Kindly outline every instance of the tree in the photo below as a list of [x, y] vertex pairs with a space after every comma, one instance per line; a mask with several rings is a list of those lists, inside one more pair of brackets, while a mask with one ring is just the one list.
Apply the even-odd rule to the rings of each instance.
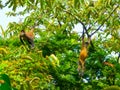
[[[8, 12], [7, 14], [8, 16], [15, 15], [23, 15], [29, 12], [29, 16], [26, 17], [23, 22], [15, 23], [9, 23], [8, 28], [6, 31], [7, 35], [9, 35], [9, 39], [12, 41], [6, 42], [10, 44], [9, 45], [5, 43], [4, 45], [8, 45], [12, 51], [12, 47], [16, 47], [16, 48], [20, 47], [18, 51], [13, 51], [17, 53], [12, 53], [10, 57], [8, 54], [5, 58], [3, 54], [2, 59], [6, 59], [13, 60], [11, 59], [20, 60], [25, 60], [25, 66], [21, 62], [19, 65], [24, 67], [18, 72], [22, 72], [26, 79], [27, 75], [32, 78], [36, 76], [36, 72], [38, 77], [43, 77], [42, 80], [46, 82], [41, 82], [37, 78], [37, 83], [39, 82], [40, 85], [44, 85], [42, 84], [45, 83], [46, 86], [38, 88], [44, 89], [49, 88], [55, 88], [64, 90], [65, 89], [80, 89], [87, 90], [88, 88], [95, 89], [99, 90], [106, 86], [113, 85], [119, 85], [120, 80], [116, 79], [120, 77], [119, 68], [119, 64], [115, 58], [109, 55], [114, 51], [119, 53], [119, 27], [120, 29], [119, 22], [119, 15], [120, 5], [119, 7], [120, 1], [118, 0], [63, 0], [7, 0], [4, 6], [8, 6], [8, 7], [13, 9], [13, 12]], [[85, 30], [86, 38], [90, 37], [95, 39], [92, 39], [92, 43], [94, 44], [94, 50], [92, 46], [90, 49], [89, 56], [86, 61], [86, 71], [84, 77], [80, 78], [77, 71], [77, 63], [79, 55], [81, 40], [82, 30]], [[28, 30], [32, 27], [36, 28], [35, 29], [35, 34], [40, 37], [35, 39], [36, 47], [35, 51], [32, 52], [32, 54], [27, 52], [18, 42], [16, 35], [18, 35], [19, 31], [23, 29]], [[82, 24], [82, 28], [80, 28], [80, 34], [73, 32], [74, 27], [78, 24]], [[114, 64], [114, 69], [109, 66], [105, 66], [104, 63], [105, 60], [110, 62]], [[24, 10], [20, 12], [15, 12], [18, 7], [23, 7]], [[35, 53], [41, 49], [42, 55], [40, 57], [39, 53]], [[35, 64], [32, 64], [30, 60], [33, 60]], [[28, 74], [32, 72], [34, 76]], [[37, 63], [41, 65], [40, 69]], [[47, 82], [47, 77], [49, 81], [49, 85]], [[59, 61], [59, 65], [54, 63], [56, 63]], [[37, 70], [32, 69], [37, 67]], [[56, 56], [59, 59], [55, 59]], [[39, 58], [36, 58], [37, 55]], [[115, 44], [117, 45], [115, 48]], [[22, 50], [24, 51], [22, 54]]]

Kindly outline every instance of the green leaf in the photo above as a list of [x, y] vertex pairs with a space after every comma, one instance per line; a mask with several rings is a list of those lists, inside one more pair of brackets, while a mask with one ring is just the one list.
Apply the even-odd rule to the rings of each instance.
[[42, 10], [44, 5], [44, 0], [40, 0], [40, 5]]
[[1, 82], [0, 85], [0, 90], [12, 90], [10, 81], [9, 77], [5, 74], [1, 74], [0, 76], [0, 80], [3, 80], [2, 84]]

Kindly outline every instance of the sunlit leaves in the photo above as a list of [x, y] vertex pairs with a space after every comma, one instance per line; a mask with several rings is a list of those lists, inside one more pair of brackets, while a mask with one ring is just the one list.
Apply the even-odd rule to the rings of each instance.
[[[16, 23], [18, 22], [9, 23], [8, 28], [5, 33], [2, 29], [3, 36], [8, 35], [8, 38], [4, 39], [4, 44], [1, 39], [1, 44], [3, 47], [0, 51], [0, 55], [1, 65], [0, 69], [1, 71], [9, 74], [12, 81], [16, 85], [18, 89], [21, 88], [25, 88], [26, 90], [32, 86], [32, 88], [37, 90], [40, 89], [49, 89], [53, 90], [57, 88], [59, 90], [76, 89], [83, 88], [83, 90], [87, 90], [89, 87], [91, 90], [98, 89], [102, 89], [105, 85], [109, 85], [106, 78], [107, 78], [109, 73], [112, 73], [112, 69], [108, 66], [103, 67], [103, 63], [105, 60], [114, 61], [116, 64], [116, 58], [112, 58], [112, 56], [107, 59], [105, 58], [113, 51], [118, 52], [119, 50], [119, 21], [119, 11], [118, 0], [8, 0], [6, 4], [8, 7], [13, 9], [13, 11], [16, 11], [17, 8], [22, 6], [26, 9], [17, 13], [18, 12], [10, 12], [6, 15], [13, 16], [19, 15], [23, 15], [28, 12], [29, 14], [22, 22]], [[94, 49], [92, 46], [92, 50], [89, 50], [89, 54], [85, 64], [86, 66], [85, 75], [81, 78], [79, 77], [77, 69], [78, 63], [79, 54], [81, 45], [81, 41], [80, 37], [83, 27], [78, 28], [80, 35], [76, 31], [74, 34], [73, 30], [75, 25], [80, 23], [84, 26], [86, 30], [90, 34], [95, 31], [97, 31], [92, 35], [96, 35], [94, 40], [92, 39], [94, 45]], [[28, 50], [26, 46], [22, 45], [19, 40], [19, 31], [23, 29], [27, 31], [32, 27], [34, 27], [36, 36], [35, 39], [35, 50]], [[119, 73], [117, 70], [117, 78], [119, 78]], [[3, 50], [5, 46], [8, 49]], [[116, 84], [118, 85], [119, 80], [118, 79]]]
[[1, 34], [2, 32], [2, 37], [5, 38], [6, 34], [4, 30], [0, 24]]
[[103, 90], [111, 90], [109, 89], [113, 90], [111, 89], [116, 90], [114, 89], [118, 90], [120, 89], [120, 87], [118, 86], [111, 85], [113, 86], [108, 86], [102, 89]]
[[4, 48], [0, 48], [0, 54], [7, 54], [9, 52]]
[[48, 57], [53, 66], [55, 67], [60, 65], [58, 58], [53, 54], [51, 54], [50, 57]]
[[[31, 53], [22, 53], [21, 56], [18, 57], [17, 60], [13, 60], [17, 58], [15, 58], [11, 57], [13, 58], [11, 61], [10, 57], [11, 58], [9, 54], [6, 55], [7, 58], [9, 55], [9, 59], [4, 61], [3, 59], [1, 62], [0, 69], [1, 73], [3, 73], [10, 72], [8, 73], [13, 81], [12, 85], [13, 83], [17, 83], [19, 82], [25, 85], [22, 85], [26, 88], [32, 86], [32, 88], [36, 88], [36, 86], [40, 88], [43, 86], [40, 87], [38, 84], [41, 83], [41, 84], [46, 83], [47, 86], [47, 82], [49, 81], [49, 83], [51, 78], [48, 78], [48, 75], [46, 73], [48, 72], [47, 68], [48, 70], [47, 66], [51, 63], [47, 62], [46, 64], [46, 61], [42, 61], [42, 60], [46, 60], [46, 59], [37, 53], [36, 53], [34, 57], [34, 54], [31, 56], [30, 57]], [[40, 82], [38, 79], [37, 83], [35, 77], [38, 76], [42, 75], [40, 76], [42, 76]], [[20, 53], [20, 51], [21, 50], [17, 51], [17, 50], [14, 52], [12, 52], [16, 54], [15, 56]], [[27, 82], [31, 83], [30, 84], [30, 86], [27, 86]], [[25, 80], [26, 78], [27, 77], [30, 79]], [[19, 88], [21, 87], [17, 85], [17, 88]], [[12, 53], [11, 51], [11, 55], [13, 55]], [[25, 77], [21, 77], [21, 75], [23, 76]], [[36, 84], [32, 84], [34, 83], [36, 82]], [[3, 69], [8, 68], [5, 70]], [[45, 86], [43, 87], [44, 89], [45, 87]], [[17, 52], [18, 52], [19, 52], [18, 54]], [[37, 59], [36, 57], [37, 55]], [[40, 73], [37, 73], [38, 72]]]

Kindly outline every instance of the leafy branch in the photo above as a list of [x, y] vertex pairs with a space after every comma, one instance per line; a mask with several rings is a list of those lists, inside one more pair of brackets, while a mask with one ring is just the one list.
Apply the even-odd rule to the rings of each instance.
[[[84, 38], [84, 33], [86, 32], [87, 36], [92, 47], [94, 48], [94, 46], [91, 40], [91, 35], [89, 35], [88, 30], [83, 22], [74, 15], [68, 11], [64, 11], [74, 17], [75, 19], [83, 25], [83, 29], [82, 38]], [[84, 31], [85, 29], [85, 32]]]
[[[95, 34], [96, 32], [100, 30], [100, 29], [108, 19], [109, 19], [119, 6], [118, 4], [112, 11], [110, 14], [102, 23], [93, 33], [92, 32], [90, 36], [88, 32], [88, 31], [92, 26], [87, 29], [84, 23], [77, 17], [70, 12], [68, 11], [63, 11], [65, 12], [72, 16], [79, 22], [82, 24], [83, 28], [85, 31], [88, 37], [88, 38]], [[97, 22], [98, 21], [94, 22], [97, 23]]]
[[120, 5], [117, 5], [110, 14], [102, 23], [90, 36], [94, 35], [96, 32], [100, 30], [100, 29], [108, 19], [109, 19], [119, 6]]
[[84, 29], [86, 33], [89, 38], [90, 36], [84, 23], [74, 15], [68, 11], [63, 11], [74, 17], [78, 22], [82, 24], [83, 28], [83, 31]]

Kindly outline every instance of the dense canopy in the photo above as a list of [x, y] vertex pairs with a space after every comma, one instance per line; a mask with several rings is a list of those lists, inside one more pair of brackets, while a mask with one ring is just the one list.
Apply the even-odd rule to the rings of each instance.
[[[5, 13], [8, 17], [21, 15], [25, 16], [28, 13], [28, 16], [18, 22], [9, 22], [7, 29], [5, 30], [0, 26], [1, 33], [0, 40], [0, 90], [20, 90], [44, 90], [48, 89], [53, 90], [102, 90], [100, 89], [107, 90], [111, 90], [111, 88], [115, 88], [115, 89], [119, 90], [120, 86], [120, 63], [119, 59], [120, 55], [120, 32], [120, 0], [9, 0], [3, 1], [5, 0], [0, 0], [0, 6], [1, 10], [6, 7], [13, 10]], [[85, 71], [82, 77], [79, 74], [77, 69], [78, 65], [79, 54], [81, 50], [82, 37], [83, 29], [85, 32], [85, 40], [87, 41], [90, 36], [91, 42], [90, 44], [88, 56], [85, 61]], [[23, 46], [19, 39], [19, 34], [21, 30], [29, 31], [32, 28], [34, 28], [35, 40], [34, 38], [35, 48], [30, 51], [27, 43]], [[22, 11], [16, 11], [21, 8], [22, 8]], [[79, 28], [74, 28], [79, 25]]]

